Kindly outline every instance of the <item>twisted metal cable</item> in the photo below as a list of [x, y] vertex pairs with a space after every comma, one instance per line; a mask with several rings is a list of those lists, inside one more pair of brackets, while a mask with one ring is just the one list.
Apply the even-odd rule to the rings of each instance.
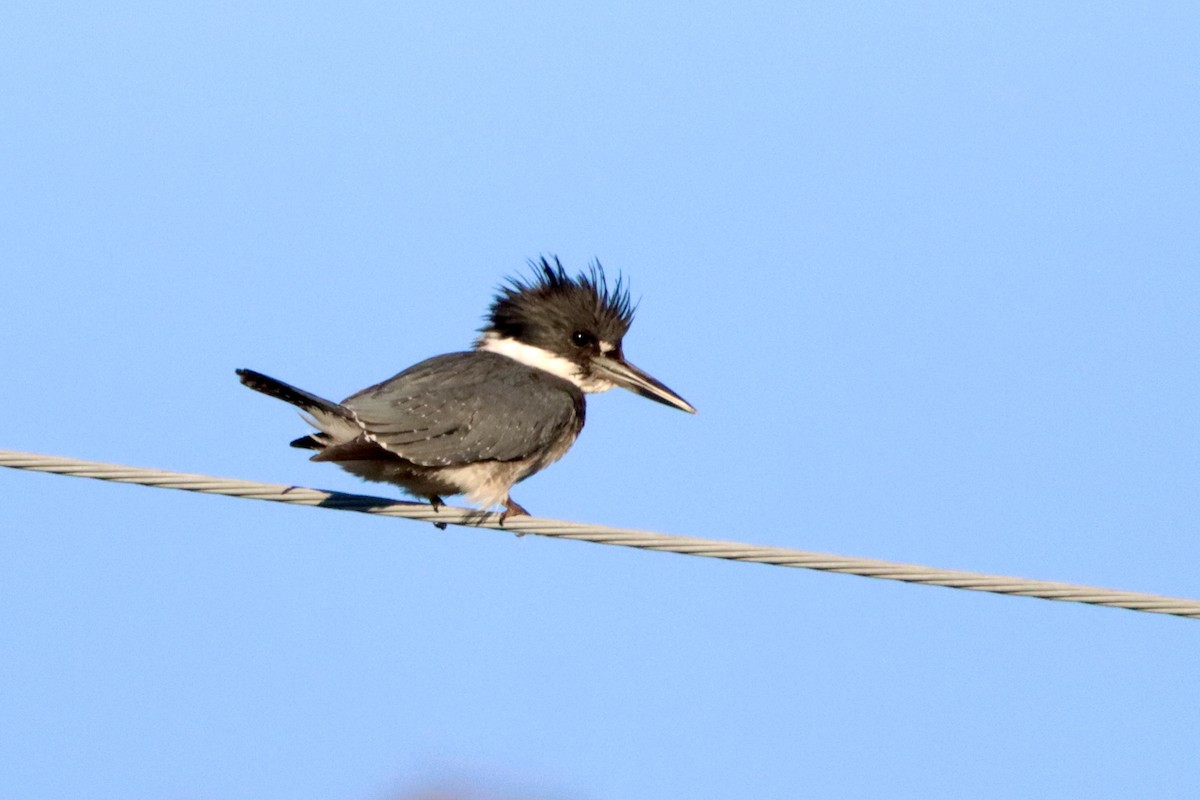
[[501, 521], [498, 514], [444, 505], [436, 510], [428, 504], [234, 479], [133, 467], [0, 449], [0, 466], [119, 482], [430, 521], [439, 524], [454, 524], [674, 553], [831, 572], [976, 591], [1082, 603], [1200, 619], [1200, 601], [1072, 584], [962, 571], [726, 541], [671, 535], [541, 518], [518, 516]]

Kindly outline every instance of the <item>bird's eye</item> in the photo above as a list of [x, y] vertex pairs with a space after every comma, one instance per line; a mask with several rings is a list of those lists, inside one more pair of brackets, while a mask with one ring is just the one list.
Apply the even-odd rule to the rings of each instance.
[[585, 347], [596, 343], [596, 339], [595, 337], [590, 331], [575, 331], [571, 336], [572, 343], [577, 347]]

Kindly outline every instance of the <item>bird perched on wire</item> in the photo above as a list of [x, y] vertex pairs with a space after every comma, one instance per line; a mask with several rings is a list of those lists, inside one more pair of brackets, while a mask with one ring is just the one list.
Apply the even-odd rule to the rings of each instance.
[[299, 407], [317, 432], [292, 441], [292, 446], [318, 451], [310, 460], [331, 462], [368, 481], [391, 483], [440, 507], [443, 496], [461, 494], [484, 509], [503, 505], [502, 517], [529, 513], [509, 496], [512, 486], [561, 458], [575, 441], [585, 422], [585, 394], [602, 392], [617, 386], [693, 414], [696, 409], [671, 389], [625, 360], [621, 343], [633, 320], [634, 307], [620, 278], [610, 288], [598, 263], [572, 279], [557, 259], [530, 262], [533, 278], [512, 278], [498, 290], [472, 351], [434, 356], [337, 404], [252, 370], [236, 370], [245, 386]]

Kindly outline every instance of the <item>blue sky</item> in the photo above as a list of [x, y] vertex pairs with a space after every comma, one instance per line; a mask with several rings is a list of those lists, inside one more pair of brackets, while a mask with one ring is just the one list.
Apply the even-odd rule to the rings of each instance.
[[[307, 429], [287, 407], [241, 388], [232, 370], [250, 367], [339, 398], [430, 355], [468, 347], [495, 285], [543, 252], [581, 269], [593, 257], [629, 279], [641, 304], [625, 352], [700, 408], [695, 418], [617, 391], [591, 399], [587, 429], [568, 457], [513, 492], [536, 515], [1197, 597], [1200, 295], [1200, 11], [1195, 4], [616, 4], [260, 4], [16, 3], [0, 23], [0, 369], [5, 448], [349, 491], [381, 491], [285, 446]], [[1199, 627], [1179, 619], [553, 541], [6, 471], [0, 478], [0, 795], [8, 797], [173, 798], [483, 798], [844, 797], [1191, 797], [1200, 778]]]

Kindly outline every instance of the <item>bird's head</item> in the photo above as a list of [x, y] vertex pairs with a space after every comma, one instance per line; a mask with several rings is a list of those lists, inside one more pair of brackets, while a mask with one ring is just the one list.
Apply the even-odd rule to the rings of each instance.
[[599, 262], [573, 278], [567, 274], [558, 258], [531, 261], [532, 277], [513, 277], [497, 291], [476, 345], [477, 349], [496, 352], [569, 380], [586, 393], [604, 392], [616, 385], [656, 401], [695, 414], [695, 408], [668, 387], [625, 360], [621, 344], [632, 322], [635, 308], [620, 277], [610, 287]]

